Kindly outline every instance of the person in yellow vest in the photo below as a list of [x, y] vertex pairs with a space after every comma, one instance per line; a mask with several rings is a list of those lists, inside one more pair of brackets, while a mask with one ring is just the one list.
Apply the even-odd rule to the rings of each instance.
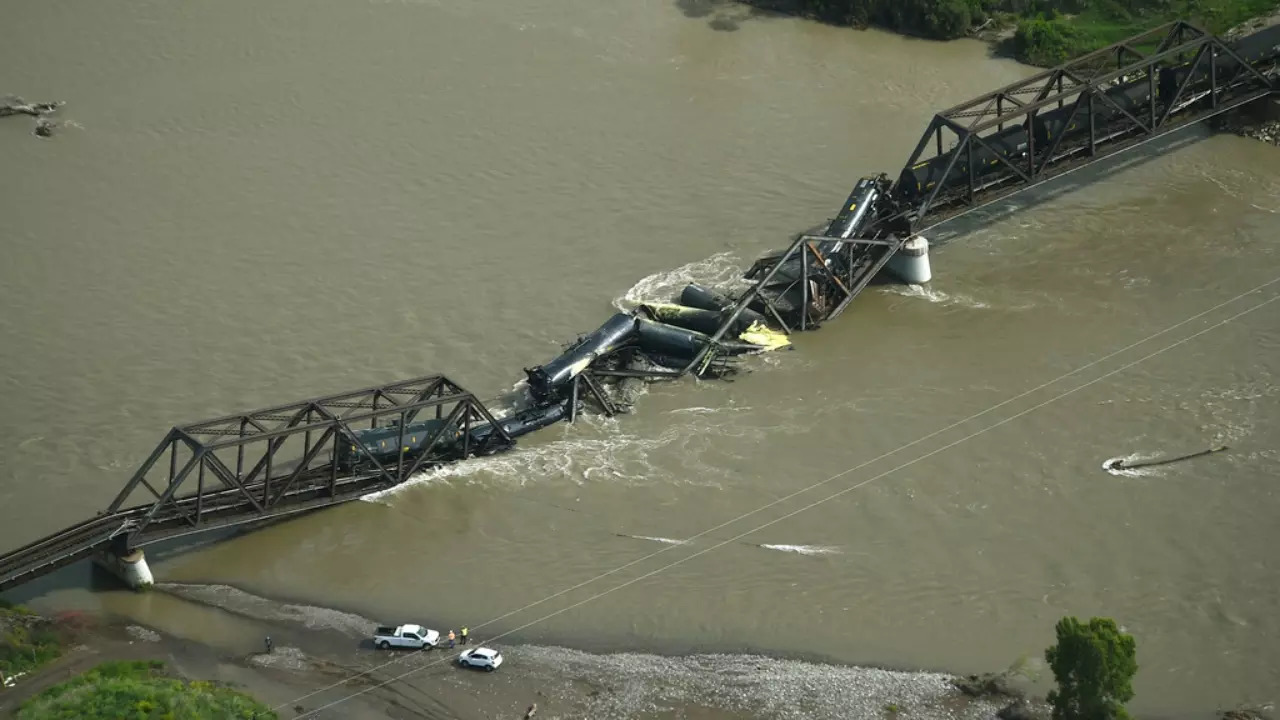
[[460, 635], [460, 643], [465, 646], [468, 642], [468, 636], [469, 632], [467, 627], [463, 626], [461, 630]]
[[449, 648], [455, 648], [455, 632], [451, 629], [448, 634]]

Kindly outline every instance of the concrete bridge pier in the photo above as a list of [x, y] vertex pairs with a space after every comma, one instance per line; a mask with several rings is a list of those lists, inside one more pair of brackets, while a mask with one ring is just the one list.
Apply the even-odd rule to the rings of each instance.
[[932, 277], [928, 251], [929, 245], [927, 239], [919, 235], [912, 235], [889, 261], [887, 266], [888, 270], [908, 284], [921, 285], [928, 283]]
[[142, 549], [133, 549], [121, 555], [115, 548], [95, 553], [92, 561], [118, 578], [133, 590], [140, 591], [148, 590], [154, 583], [154, 579], [147, 563]]

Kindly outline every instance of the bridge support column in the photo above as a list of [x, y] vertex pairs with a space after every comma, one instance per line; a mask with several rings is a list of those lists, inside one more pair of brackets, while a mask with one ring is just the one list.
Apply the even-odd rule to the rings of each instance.
[[140, 549], [135, 549], [123, 555], [118, 554], [112, 549], [95, 554], [93, 559], [95, 563], [117, 577], [132, 589], [138, 591], [149, 589], [155, 582], [145, 558], [144, 552]]
[[888, 270], [908, 284], [925, 284], [931, 280], [931, 268], [928, 253], [928, 242], [923, 236], [915, 235], [908, 239], [889, 261], [887, 265]]

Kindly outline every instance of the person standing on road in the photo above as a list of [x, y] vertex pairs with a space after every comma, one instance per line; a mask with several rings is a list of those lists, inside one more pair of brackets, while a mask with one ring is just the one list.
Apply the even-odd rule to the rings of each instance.
[[468, 637], [469, 633], [468, 628], [464, 626], [461, 630], [460, 635], [460, 643], [465, 646], [468, 642]]
[[451, 629], [448, 634], [449, 648], [451, 649], [455, 647], [455, 632]]

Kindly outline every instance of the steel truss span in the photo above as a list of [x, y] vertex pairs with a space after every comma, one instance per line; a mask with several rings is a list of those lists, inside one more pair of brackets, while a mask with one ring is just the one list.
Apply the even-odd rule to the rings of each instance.
[[1140, 143], [1260, 99], [1277, 90], [1276, 62], [1280, 49], [1280, 25], [1228, 43], [1188, 23], [1178, 20], [943, 111], [931, 120], [889, 194], [905, 207], [901, 212], [915, 227], [936, 224], [967, 209], [983, 205], [1135, 146]]
[[106, 549], [121, 553], [162, 540], [215, 529], [269, 520], [348, 501], [376, 490], [396, 485], [423, 470], [469, 457], [502, 451], [515, 445], [505, 423], [497, 421], [475, 396], [441, 374], [429, 376], [173, 427], [107, 507], [105, 512], [0, 557], [0, 590]]

